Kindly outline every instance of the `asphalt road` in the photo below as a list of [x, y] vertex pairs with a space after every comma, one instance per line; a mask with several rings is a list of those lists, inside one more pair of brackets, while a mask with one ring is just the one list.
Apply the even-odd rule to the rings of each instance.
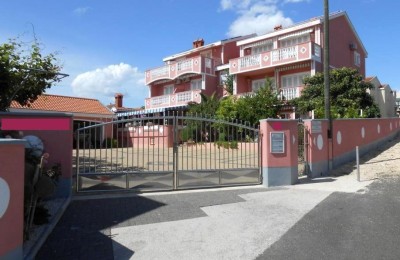
[[400, 178], [383, 178], [356, 192], [336, 192], [314, 189], [318, 184], [304, 185], [300, 189], [289, 187], [270, 189], [260, 187], [219, 190], [207, 190], [199, 192], [168, 193], [153, 195], [75, 200], [71, 204], [37, 255], [37, 259], [256, 259], [399, 259], [400, 255]]
[[390, 178], [376, 181], [368, 187], [368, 192], [362, 193], [345, 193], [337, 192], [333, 193], [307, 214], [276, 242], [262, 253], [257, 259], [400, 259], [400, 178]]

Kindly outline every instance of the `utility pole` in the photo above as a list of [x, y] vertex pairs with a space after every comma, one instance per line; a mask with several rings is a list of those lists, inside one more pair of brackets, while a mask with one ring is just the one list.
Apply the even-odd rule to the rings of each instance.
[[329, 69], [330, 71], [329, 65], [330, 61], [329, 60], [329, 2], [328, 0], [324, 0], [324, 88], [325, 118], [328, 119], [328, 139], [332, 139], [332, 124], [330, 104], [330, 90]]

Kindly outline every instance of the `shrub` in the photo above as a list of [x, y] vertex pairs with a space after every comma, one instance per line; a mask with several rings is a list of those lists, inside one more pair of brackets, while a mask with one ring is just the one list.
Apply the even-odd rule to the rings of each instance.
[[193, 138], [193, 131], [191, 127], [186, 127], [182, 129], [181, 134], [181, 141], [183, 142], [187, 142], [188, 140], [192, 140]]
[[229, 148], [230, 146], [230, 149], [238, 149], [238, 142], [236, 141], [231, 141], [230, 144]]
[[112, 148], [117, 148], [118, 144], [117, 140], [112, 138], [106, 138], [103, 142], [103, 147]]

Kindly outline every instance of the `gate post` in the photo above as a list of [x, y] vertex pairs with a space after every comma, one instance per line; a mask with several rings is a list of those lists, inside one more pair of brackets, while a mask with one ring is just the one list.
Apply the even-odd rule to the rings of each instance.
[[268, 187], [273, 186], [291, 185], [296, 183], [298, 180], [298, 137], [297, 128], [298, 120], [269, 119], [260, 120], [260, 132], [263, 136], [262, 143], [262, 167], [263, 185]]
[[177, 117], [174, 113], [173, 122], [173, 145], [173, 190], [177, 190], [178, 184], [177, 171], [178, 161], [178, 134]]

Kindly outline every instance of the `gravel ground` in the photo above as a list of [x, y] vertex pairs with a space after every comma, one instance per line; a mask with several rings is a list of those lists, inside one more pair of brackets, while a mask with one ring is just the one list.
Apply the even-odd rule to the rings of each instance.
[[[360, 158], [360, 176], [361, 181], [375, 180], [375, 179], [400, 176], [400, 135], [376, 149], [368, 153]], [[340, 176], [348, 174], [353, 175], [357, 175], [356, 162], [351, 162], [331, 172], [331, 176]]]

